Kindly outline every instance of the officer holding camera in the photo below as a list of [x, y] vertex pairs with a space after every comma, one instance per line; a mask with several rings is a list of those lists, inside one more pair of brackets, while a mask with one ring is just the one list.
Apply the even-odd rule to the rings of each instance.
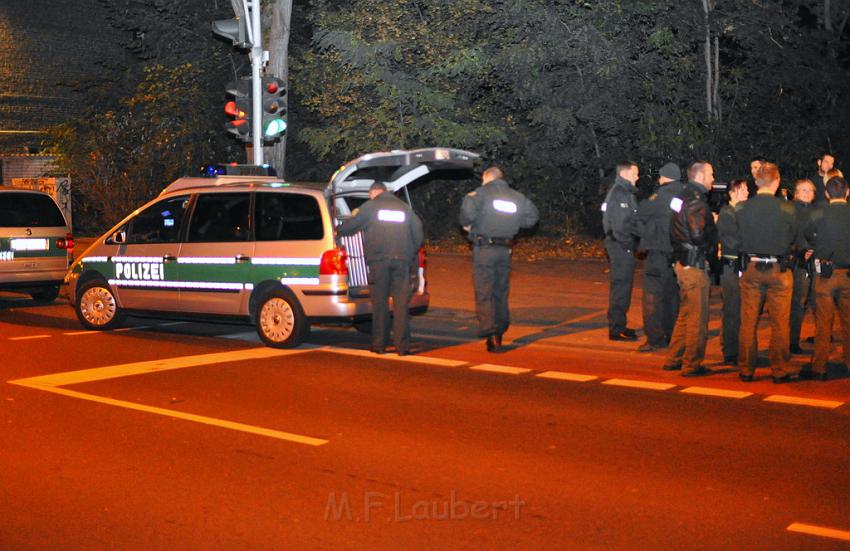
[[843, 353], [846, 366], [850, 366], [850, 239], [850, 206], [847, 202], [848, 186], [844, 178], [836, 177], [829, 180], [825, 186], [828, 203], [813, 213], [805, 231], [806, 239], [815, 246], [813, 255], [817, 282], [815, 286], [816, 307], [815, 318], [815, 349], [811, 369], [804, 369], [800, 375], [821, 380], [827, 380], [826, 364], [829, 357], [833, 321], [836, 304], [841, 322]]
[[797, 375], [788, 363], [790, 359], [789, 342], [790, 309], [793, 281], [790, 258], [797, 245], [798, 237], [798, 225], [793, 205], [774, 196], [782, 179], [778, 168], [774, 163], [765, 162], [760, 167], [756, 175], [757, 194], [744, 203], [735, 217], [741, 244], [740, 250], [743, 272], [740, 281], [741, 305], [741, 323], [739, 335], [739, 351], [740, 379], [745, 382], [752, 382], [758, 350], [756, 333], [762, 302], [766, 301], [770, 312], [771, 338], [769, 352], [774, 383], [783, 383], [796, 379]]

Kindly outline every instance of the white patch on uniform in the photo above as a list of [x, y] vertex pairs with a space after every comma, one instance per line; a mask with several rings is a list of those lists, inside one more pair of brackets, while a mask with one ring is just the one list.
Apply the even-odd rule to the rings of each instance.
[[378, 212], [378, 219], [383, 222], [402, 223], [406, 221], [406, 215], [404, 211], [393, 210], [387, 209], [380, 209]]
[[681, 198], [676, 197], [671, 200], [670, 204], [670, 208], [677, 213], [680, 212], [683, 205], [683, 202]]
[[492, 203], [494, 209], [500, 212], [511, 214], [515, 214], [517, 211], [517, 206], [514, 202], [500, 199], [495, 199]]
[[601, 211], [604, 212], [608, 211], [607, 210], [607, 203], [602, 203], [601, 207]]
[[629, 207], [628, 203], [620, 203], [620, 207], [623, 208], [629, 208]]

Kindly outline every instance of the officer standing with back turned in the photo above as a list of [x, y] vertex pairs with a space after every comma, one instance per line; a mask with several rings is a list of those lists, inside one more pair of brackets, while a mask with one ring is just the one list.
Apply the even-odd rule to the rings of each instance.
[[344, 222], [338, 229], [339, 235], [352, 235], [362, 230], [364, 238], [364, 250], [369, 272], [370, 292], [373, 311], [372, 318], [372, 353], [384, 354], [389, 331], [389, 296], [393, 298], [393, 340], [399, 356], [410, 354], [409, 313], [408, 308], [411, 292], [410, 277], [423, 241], [423, 232], [421, 220], [406, 203], [390, 193], [383, 182], [376, 182], [371, 185], [369, 193], [370, 199], [354, 212], [353, 216]]
[[473, 245], [473, 279], [480, 336], [485, 337], [487, 350], [493, 353], [501, 350], [503, 333], [507, 330], [510, 320], [508, 305], [509, 279], [511, 267], [511, 242], [519, 229], [533, 227], [538, 222], [538, 211], [535, 205], [521, 193], [510, 188], [504, 177], [503, 172], [498, 166], [491, 166], [482, 173], [482, 185], [463, 198], [459, 219], [460, 225], [467, 229]]

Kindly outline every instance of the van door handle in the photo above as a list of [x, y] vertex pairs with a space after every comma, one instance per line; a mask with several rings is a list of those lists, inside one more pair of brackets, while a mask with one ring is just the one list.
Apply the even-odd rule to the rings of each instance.
[[251, 261], [251, 258], [248, 256], [240, 254], [236, 255], [235, 260], [238, 263], [247, 263]]
[[164, 254], [166, 255], [163, 255], [163, 261], [166, 262], [174, 262], [177, 260], [176, 256], [168, 254]]

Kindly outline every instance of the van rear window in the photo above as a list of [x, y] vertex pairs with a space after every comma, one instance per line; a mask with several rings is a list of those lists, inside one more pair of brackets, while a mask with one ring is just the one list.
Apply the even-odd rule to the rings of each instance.
[[20, 192], [0, 193], [0, 227], [57, 227], [66, 225], [63, 215], [57, 205], [49, 196], [35, 193]]

